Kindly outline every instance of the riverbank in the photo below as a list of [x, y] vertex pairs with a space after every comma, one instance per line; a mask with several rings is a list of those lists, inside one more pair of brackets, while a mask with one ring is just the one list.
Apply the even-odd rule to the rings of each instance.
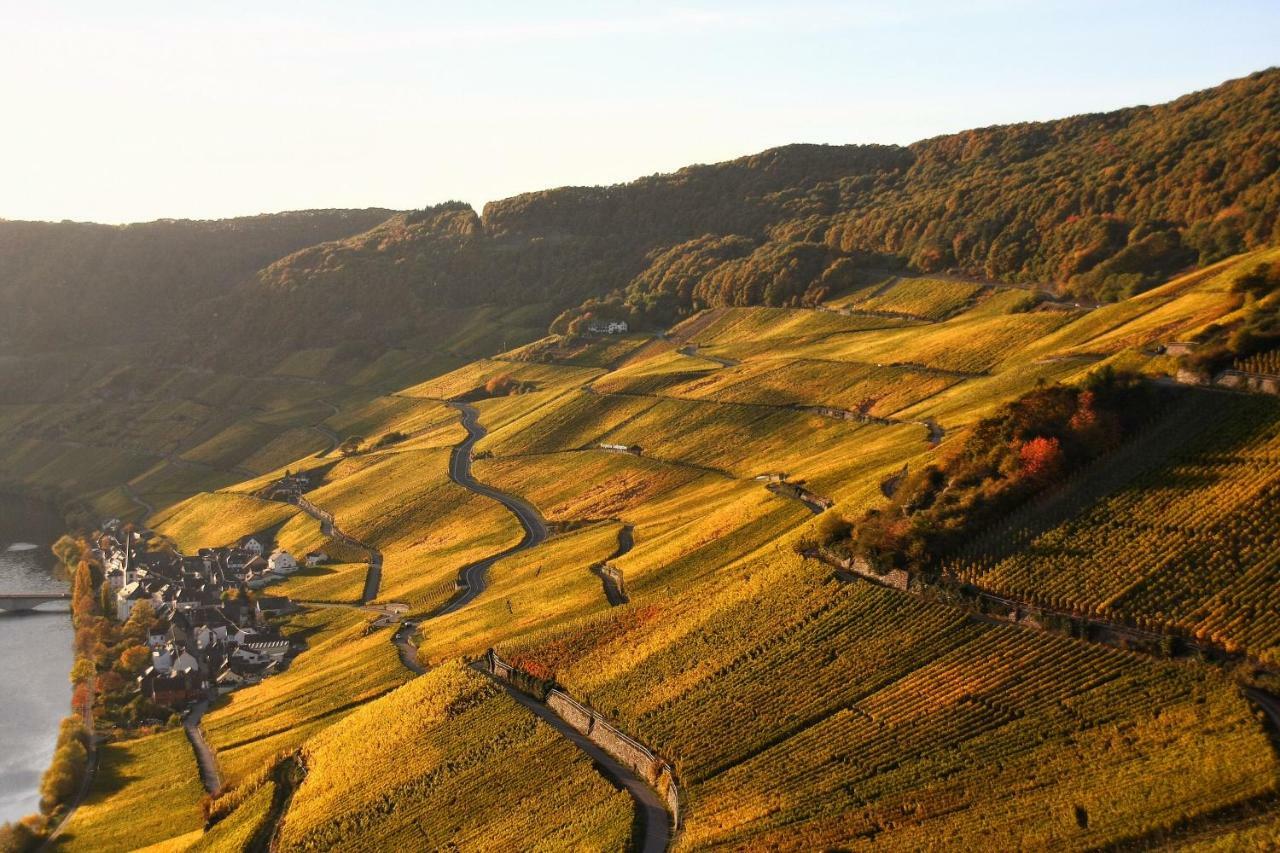
[[[40, 781], [53, 756], [60, 722], [68, 713], [70, 696], [68, 676], [73, 659], [73, 631], [65, 603], [54, 603], [26, 613], [0, 613], [0, 646], [6, 653], [0, 656], [0, 823], [17, 820], [39, 810]], [[67, 592], [68, 586], [49, 549], [63, 527], [62, 515], [46, 504], [16, 495], [0, 494], [0, 592]]]

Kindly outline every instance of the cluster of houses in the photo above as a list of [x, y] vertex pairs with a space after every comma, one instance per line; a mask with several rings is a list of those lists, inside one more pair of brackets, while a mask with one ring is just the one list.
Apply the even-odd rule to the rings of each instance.
[[[148, 550], [142, 533], [127, 533], [116, 519], [103, 526], [104, 534], [96, 554], [105, 568], [105, 582], [114, 593], [117, 619], [126, 622], [140, 602], [148, 602], [164, 630], [153, 630], [148, 639], [152, 663], [137, 680], [143, 695], [159, 704], [173, 706], [210, 698], [245, 684], [253, 684], [285, 667], [295, 649], [270, 622], [270, 618], [296, 609], [289, 598], [249, 593], [297, 572], [298, 564], [290, 553], [279, 548], [264, 556], [267, 546], [256, 537], [247, 537], [233, 547], [203, 548], [195, 555], [183, 555], [171, 550]], [[316, 552], [306, 555], [309, 566], [326, 560], [325, 555]]]
[[594, 318], [588, 321], [587, 331], [593, 334], [605, 334], [610, 335], [627, 333], [630, 328], [626, 320], [618, 320], [596, 319]]

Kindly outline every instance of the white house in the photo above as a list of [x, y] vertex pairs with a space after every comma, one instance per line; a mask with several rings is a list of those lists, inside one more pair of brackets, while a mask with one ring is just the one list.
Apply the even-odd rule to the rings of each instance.
[[264, 652], [241, 645], [233, 650], [230, 656], [230, 660], [252, 664], [267, 663], [271, 658]]
[[220, 693], [225, 693], [233, 690], [246, 683], [246, 679], [229, 667], [225, 667], [221, 673], [217, 677], [216, 681]]
[[199, 670], [199, 663], [195, 657], [189, 652], [184, 649], [173, 659], [173, 670], [180, 673], [194, 672]]
[[306, 554], [305, 559], [305, 563], [307, 567], [314, 567], [319, 565], [329, 559], [327, 553], [320, 551], [311, 551]]
[[165, 646], [157, 649], [153, 649], [151, 656], [151, 667], [158, 673], [163, 674], [167, 674], [171, 672], [173, 667], [173, 660], [172, 651], [170, 647]]
[[219, 626], [212, 628], [208, 626], [201, 626], [196, 629], [194, 640], [198, 649], [203, 650], [226, 640], [227, 636], [227, 630], [225, 626]]
[[281, 576], [269, 571], [262, 572], [250, 572], [245, 575], [244, 580], [246, 586], [251, 589], [261, 589], [272, 583], [277, 582], [281, 579]]
[[600, 334], [609, 334], [609, 335], [626, 333], [629, 328], [627, 321], [603, 320], [591, 320], [588, 325], [588, 330], [593, 333]]
[[241, 548], [254, 556], [261, 556], [265, 550], [263, 544], [253, 537], [249, 537], [241, 543]]
[[123, 622], [128, 619], [137, 603], [152, 598], [138, 580], [127, 584], [116, 592], [117, 620]]
[[105, 576], [111, 591], [116, 592], [125, 586], [125, 572], [123, 568], [110, 568], [106, 571]]
[[280, 575], [289, 575], [297, 571], [298, 565], [295, 559], [288, 551], [281, 549], [277, 549], [270, 556], [268, 560], [268, 567], [270, 571]]

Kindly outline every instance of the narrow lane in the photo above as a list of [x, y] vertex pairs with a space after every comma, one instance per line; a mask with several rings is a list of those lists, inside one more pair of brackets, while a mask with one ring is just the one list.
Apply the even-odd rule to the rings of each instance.
[[193, 706], [183, 719], [183, 727], [192, 746], [197, 762], [202, 783], [209, 794], [217, 794], [221, 789], [222, 783], [215, 753], [208, 741], [200, 724], [203, 717], [208, 708], [208, 701], [200, 701]]
[[663, 853], [670, 842], [670, 816], [660, 796], [632, 771], [571, 726], [545, 705], [491, 674], [478, 662], [473, 667], [502, 687], [509, 696], [570, 741], [591, 758], [599, 772], [612, 782], [628, 792], [635, 802], [642, 821], [642, 843], [633, 843], [633, 848], [646, 853]]
[[[470, 472], [474, 445], [488, 432], [479, 422], [479, 413], [474, 407], [463, 403], [450, 403], [460, 414], [468, 436], [452, 449], [449, 464], [449, 478], [464, 488], [497, 501], [510, 510], [522, 524], [524, 535], [519, 543], [497, 554], [464, 566], [459, 575], [463, 588], [446, 604], [425, 618], [431, 619], [459, 610], [475, 599], [487, 587], [487, 573], [494, 563], [513, 554], [535, 547], [545, 541], [549, 534], [546, 523], [534, 507], [522, 499], [476, 481]], [[645, 781], [563, 720], [548, 707], [499, 679], [493, 679], [516, 701], [588, 755], [600, 773], [631, 795], [642, 824], [642, 838], [636, 839], [635, 848], [648, 853], [663, 853], [670, 842], [670, 816], [662, 799]], [[411, 638], [418, 626], [412, 619], [398, 625], [391, 638], [403, 665], [417, 676], [427, 671]], [[625, 553], [631, 546], [631, 529], [627, 525], [619, 534], [619, 553]], [[483, 666], [472, 664], [487, 677], [494, 678]]]
[[470, 404], [451, 402], [451, 406], [460, 412], [462, 425], [469, 435], [452, 449], [449, 464], [449, 478], [467, 489], [495, 500], [507, 507], [519, 520], [525, 533], [519, 543], [499, 553], [467, 565], [460, 571], [459, 578], [463, 588], [450, 601], [431, 615], [438, 616], [453, 612], [467, 605], [486, 588], [488, 570], [498, 561], [521, 551], [535, 547], [545, 541], [549, 534], [546, 523], [534, 507], [522, 499], [476, 481], [471, 473], [472, 454], [476, 443], [488, 433], [480, 423], [478, 411]]
[[[476, 481], [470, 472], [474, 445], [487, 433], [479, 421], [479, 413], [474, 407], [463, 403], [449, 403], [460, 412], [468, 437], [454, 447], [450, 457], [449, 475], [452, 480], [465, 488], [500, 502], [515, 514], [524, 529], [524, 536], [519, 543], [495, 555], [468, 565], [461, 570], [460, 578], [465, 588], [429, 619], [453, 612], [467, 605], [486, 588], [488, 570], [495, 562], [515, 553], [535, 547], [545, 541], [549, 534], [546, 523], [534, 507], [522, 499]], [[494, 679], [516, 701], [546, 723], [590, 757], [599, 772], [631, 795], [642, 823], [642, 838], [636, 840], [634, 847], [647, 853], [663, 853], [670, 842], [670, 815], [658, 794], [633, 772], [572, 727], [545, 705], [499, 679]], [[392, 636], [404, 666], [419, 674], [424, 669], [409, 638], [413, 626], [404, 625]], [[624, 553], [632, 545], [629, 525], [619, 539], [620, 552]], [[482, 665], [474, 664], [477, 670], [493, 678]]]

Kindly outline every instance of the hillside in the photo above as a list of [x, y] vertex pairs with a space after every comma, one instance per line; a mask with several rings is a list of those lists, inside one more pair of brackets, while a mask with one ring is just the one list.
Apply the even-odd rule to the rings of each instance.
[[[55, 223], [0, 220], [0, 351], [81, 347], [101, 341], [155, 343], [175, 334], [175, 325], [188, 322], [205, 301], [224, 294], [264, 265], [305, 246], [357, 234], [388, 218], [391, 210], [371, 209], [302, 211], [214, 221], [165, 220], [121, 226], [68, 222]], [[203, 315], [204, 329], [210, 321], [225, 319]]]
[[924, 273], [950, 269], [986, 280], [1036, 283], [1101, 301], [1141, 292], [1177, 271], [1276, 241], [1280, 200], [1280, 71], [1272, 69], [1164, 104], [1043, 122], [971, 130], [906, 146], [787, 146], [725, 163], [688, 168], [611, 187], [550, 189], [488, 204], [480, 217], [465, 205], [451, 204], [395, 218], [364, 235], [304, 250], [269, 267], [259, 278], [263, 287], [236, 297], [273, 317], [321, 312], [331, 339], [362, 330], [377, 336], [404, 334], [438, 307], [518, 300], [565, 307], [624, 291], [627, 305], [607, 309], [659, 327], [700, 306], [797, 304], [857, 282], [859, 271], [903, 265]]
[[[565, 849], [623, 850], [1274, 849], [1280, 837], [1280, 378], [1268, 372], [1280, 352], [1280, 70], [1271, 70], [1160, 106], [968, 132], [902, 147], [794, 146], [607, 188], [560, 188], [491, 203], [481, 215], [459, 202], [401, 214], [333, 214], [347, 225], [317, 242], [238, 253], [203, 282], [215, 296], [165, 317], [191, 335], [215, 314], [224, 324], [179, 358], [150, 358], [107, 340], [0, 356], [0, 484], [67, 502], [86, 534], [113, 515], [148, 528], [152, 553], [226, 549], [250, 537], [298, 556], [301, 566], [213, 588], [211, 563], [190, 572], [218, 610], [259, 611], [282, 657], [224, 683], [194, 717], [105, 712], [136, 690], [112, 612], [93, 616], [92, 567], [77, 571], [79, 690], [97, 704], [99, 769], [51, 848], [68, 850]], [[590, 332], [587, 315], [633, 322], [620, 334]], [[129, 287], [158, 289], [176, 267]], [[162, 576], [156, 594], [185, 602]]]
[[[543, 340], [415, 382], [352, 394], [316, 424], [372, 437], [350, 454], [283, 443], [259, 475], [150, 514], [149, 523], [185, 550], [264, 534], [297, 553], [325, 547], [335, 560], [287, 579], [273, 591], [328, 603], [285, 618], [284, 629], [308, 645], [284, 673], [221, 698], [201, 724], [217, 755], [223, 789], [212, 828], [146, 826], [146, 843], [215, 846], [272, 831], [283, 849], [310, 849], [357, 826], [370, 845], [418, 831], [487, 848], [478, 826], [509, 842], [536, 820], [548, 846], [626, 847], [626, 806], [531, 708], [551, 709], [461, 668], [495, 650], [536, 698], [553, 685], [656, 755], [660, 773], [631, 781], [667, 797], [678, 784], [679, 849], [915, 849], [937, 843], [1079, 849], [1267, 845], [1277, 838], [1279, 704], [1264, 698], [1280, 688], [1275, 447], [1280, 413], [1275, 397], [1177, 385], [1166, 378], [1178, 365], [1159, 345], [1225, 323], [1250, 304], [1234, 282], [1278, 249], [1235, 257], [1111, 305], [1028, 310], [1023, 289], [896, 275], [810, 308], [709, 308], [669, 334]], [[1107, 371], [1136, 372], [1161, 401], [1091, 462], [906, 576], [839, 557], [840, 539], [866, 510], [885, 512], [920, 474], [961, 454], [1013, 403], [1034, 407], [1058, 389], [1093, 388]], [[122, 831], [108, 804], [147, 797], [146, 768], [174, 753], [175, 744], [154, 734], [111, 749], [120, 773], [95, 781], [92, 809], [76, 812], [69, 847]], [[317, 472], [306, 495], [370, 551], [340, 546], [309, 513], [259, 494], [287, 469]], [[478, 416], [471, 486], [451, 458], [464, 439], [462, 399]], [[525, 501], [550, 538], [522, 549], [522, 524], [494, 495]], [[357, 605], [369, 582], [368, 552], [379, 555], [374, 609]], [[387, 627], [378, 603], [404, 603], [409, 621]], [[194, 794], [170, 805], [194, 816]]]

